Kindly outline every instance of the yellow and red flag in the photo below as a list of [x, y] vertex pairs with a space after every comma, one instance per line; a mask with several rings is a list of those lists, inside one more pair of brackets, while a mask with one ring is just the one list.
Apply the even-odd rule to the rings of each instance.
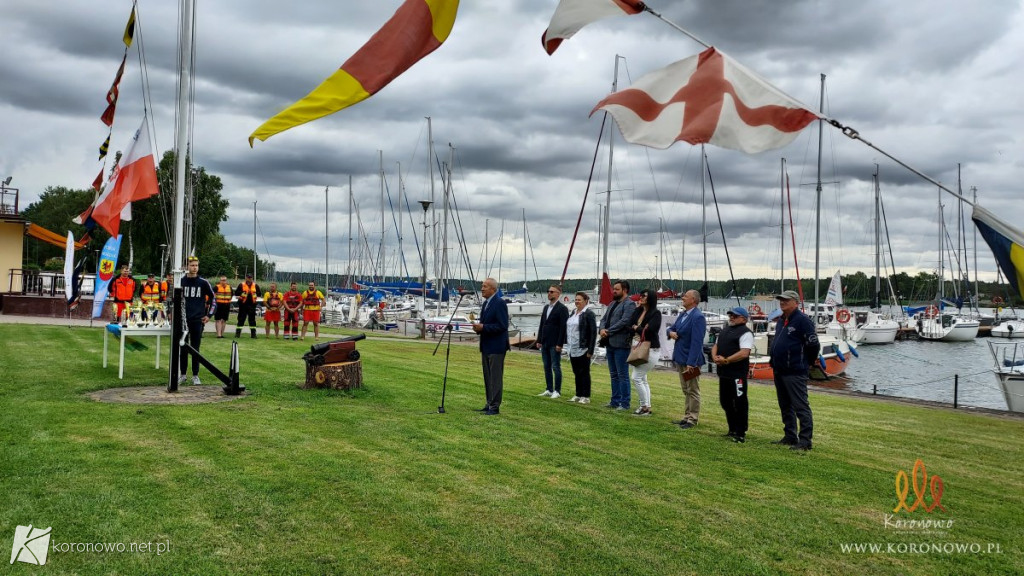
[[263, 140], [291, 128], [326, 116], [369, 98], [421, 59], [438, 48], [448, 37], [453, 27], [459, 4], [458, 0], [406, 0], [387, 23], [333, 74], [307, 95], [265, 122], [249, 136], [250, 147], [256, 139]]

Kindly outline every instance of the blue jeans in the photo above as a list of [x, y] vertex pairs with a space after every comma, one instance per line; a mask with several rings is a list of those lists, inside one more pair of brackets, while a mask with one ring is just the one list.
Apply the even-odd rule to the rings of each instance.
[[606, 347], [606, 354], [611, 380], [611, 404], [614, 406], [621, 406], [625, 408], [629, 408], [631, 399], [631, 389], [629, 375], [629, 366], [627, 362], [630, 350], [629, 348], [618, 348]]
[[560, 393], [562, 384], [562, 372], [560, 362], [561, 358], [561, 354], [557, 351], [555, 346], [542, 345], [541, 351], [542, 355], [547, 391]]

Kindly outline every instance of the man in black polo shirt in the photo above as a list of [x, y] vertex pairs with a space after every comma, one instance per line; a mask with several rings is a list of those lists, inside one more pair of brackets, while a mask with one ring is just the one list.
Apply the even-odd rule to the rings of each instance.
[[735, 307], [727, 312], [729, 321], [718, 337], [711, 351], [712, 359], [718, 367], [720, 390], [720, 402], [725, 413], [729, 428], [727, 436], [732, 438], [734, 442], [743, 443], [748, 426], [748, 414], [749, 408], [747, 390], [749, 371], [749, 357], [754, 341], [753, 335], [747, 326], [748, 314], [743, 307]]

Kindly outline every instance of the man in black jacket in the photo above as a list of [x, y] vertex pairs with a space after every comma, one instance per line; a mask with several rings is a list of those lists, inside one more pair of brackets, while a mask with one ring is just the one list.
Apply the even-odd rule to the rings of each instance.
[[712, 359], [717, 366], [720, 388], [720, 403], [725, 413], [729, 429], [728, 435], [735, 442], [743, 444], [748, 426], [748, 418], [749, 408], [747, 390], [749, 371], [749, 356], [753, 346], [753, 335], [747, 325], [748, 313], [743, 307], [736, 307], [728, 310], [728, 324], [719, 334], [711, 351]]
[[[798, 309], [799, 296], [794, 290], [787, 290], [776, 296], [782, 315], [777, 321], [775, 334], [770, 351], [770, 359], [784, 430], [784, 438], [773, 443], [787, 445], [794, 451], [807, 451], [812, 449], [813, 421], [807, 393], [808, 368], [817, 360], [820, 347], [813, 322]], [[799, 420], [799, 433], [796, 427]]]
[[[209, 282], [198, 274], [199, 266], [199, 260], [194, 256], [189, 256], [187, 263], [187, 275], [181, 278], [184, 312], [189, 345], [197, 352], [200, 348], [203, 332], [210, 317], [215, 313], [216, 307], [215, 294]], [[179, 357], [179, 365], [180, 371], [179, 384], [185, 384], [188, 379], [186, 374], [189, 354], [182, 352]], [[199, 365], [197, 357], [192, 354], [192, 385], [201, 385], [199, 377]]]
[[543, 397], [559, 398], [562, 384], [561, 353], [567, 339], [566, 324], [569, 315], [567, 307], [560, 302], [562, 292], [560, 286], [552, 285], [547, 292], [549, 303], [543, 309], [537, 338], [536, 347], [541, 350], [546, 383], [546, 390], [538, 395]]

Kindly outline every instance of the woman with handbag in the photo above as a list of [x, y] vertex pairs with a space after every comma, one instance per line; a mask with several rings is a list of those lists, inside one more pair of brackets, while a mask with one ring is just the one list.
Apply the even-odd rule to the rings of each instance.
[[591, 377], [590, 370], [591, 360], [594, 354], [597, 331], [596, 317], [593, 311], [589, 309], [589, 296], [584, 292], [577, 292], [575, 296], [575, 308], [567, 320], [566, 325], [567, 344], [576, 387], [576, 394], [568, 401], [583, 404], [590, 404], [591, 386]]
[[634, 415], [641, 416], [648, 416], [652, 414], [651, 407], [651, 394], [647, 374], [650, 369], [655, 365], [660, 354], [660, 333], [662, 316], [657, 307], [657, 293], [651, 289], [647, 289], [640, 292], [640, 298], [630, 323], [635, 337], [634, 344], [627, 362], [633, 366], [632, 380], [637, 392], [640, 406], [634, 411]]

